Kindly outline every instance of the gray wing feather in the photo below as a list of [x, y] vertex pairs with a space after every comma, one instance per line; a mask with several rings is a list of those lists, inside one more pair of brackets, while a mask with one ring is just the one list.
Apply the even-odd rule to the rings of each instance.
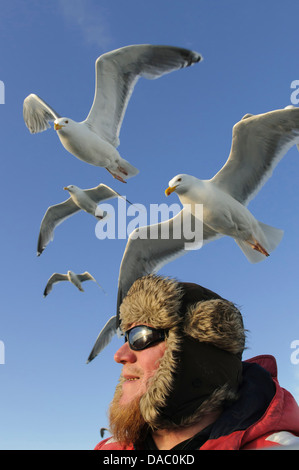
[[77, 276], [80, 282], [83, 282], [89, 280], [95, 281], [94, 277], [88, 272], [87, 271], [81, 274], [77, 274]]
[[134, 88], [139, 78], [144, 77], [148, 79], [154, 79], [166, 74], [184, 67], [187, 67], [201, 60], [201, 56], [196, 52], [185, 49], [170, 46], [148, 45], [132, 45], [115, 50], [102, 55], [98, 58], [95, 65], [96, 71], [96, 80], [94, 100], [90, 111], [85, 121], [94, 131], [98, 133], [116, 147], [119, 145], [119, 134], [121, 126], [128, 103]]
[[112, 316], [108, 321], [100, 332], [86, 362], [87, 363], [91, 362], [110, 342], [113, 337], [116, 333], [117, 332], [116, 323], [116, 316]]
[[54, 237], [54, 231], [57, 226], [69, 217], [75, 213], [81, 210], [73, 201], [71, 197], [62, 203], [55, 205], [49, 207], [46, 212], [42, 220], [39, 233], [37, 251], [38, 257], [43, 251], [48, 244]]
[[125, 200], [127, 203], [132, 204], [129, 200], [108, 186], [104, 184], [101, 184], [96, 187], [84, 191], [94, 202], [98, 203], [104, 200], [107, 200], [112, 198], [119, 197]]
[[51, 277], [50, 277], [44, 290], [44, 297], [45, 297], [50, 293], [52, 289], [54, 284], [61, 281], [68, 281], [68, 277], [66, 274], [54, 273], [53, 273]]
[[228, 159], [225, 164], [217, 174], [211, 179], [218, 187], [227, 192], [241, 203], [247, 205], [271, 176], [274, 169], [281, 159], [293, 145], [298, 144], [299, 140], [299, 108], [288, 107], [284, 109], [272, 111], [264, 114], [256, 115], [245, 115], [233, 128], [231, 152]]
[[[221, 236], [203, 224], [202, 240], [198, 244], [194, 238], [184, 236], [183, 224], [185, 211], [184, 208], [174, 217], [164, 222], [140, 228], [133, 231], [128, 240], [122, 260], [120, 268], [118, 284], [117, 313], [117, 328], [119, 325], [119, 308], [129, 289], [136, 279], [148, 274], [155, 273], [168, 263], [191, 251], [190, 250], [190, 244], [195, 243], [193, 249], [197, 249], [212, 240]], [[194, 233], [194, 229], [196, 226], [195, 217], [191, 215], [190, 224], [190, 233]], [[156, 234], [156, 238], [151, 237], [154, 232]], [[186, 250], [186, 244], [189, 244], [189, 248]]]
[[61, 117], [60, 115], [43, 100], [35, 94], [31, 94], [25, 98], [23, 105], [23, 117], [26, 125], [31, 133], [36, 133], [44, 131], [50, 127], [49, 122]]
[[101, 184], [97, 186], [97, 187], [85, 190], [84, 191], [93, 201], [97, 203], [103, 200], [105, 200], [117, 197], [122, 197], [121, 195], [108, 186], [104, 184]]

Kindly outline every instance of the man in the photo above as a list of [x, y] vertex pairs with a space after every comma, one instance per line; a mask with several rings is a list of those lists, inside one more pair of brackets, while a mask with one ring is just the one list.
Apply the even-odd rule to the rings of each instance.
[[196, 284], [182, 283], [172, 279], [149, 275], [135, 281], [120, 307], [121, 328], [125, 335], [125, 342], [114, 355], [115, 361], [123, 365], [122, 374], [109, 413], [111, 438], [105, 439], [96, 446], [97, 450], [183, 450], [211, 449], [228, 450], [266, 448], [282, 444], [299, 444], [299, 408], [292, 395], [278, 385], [275, 359], [271, 356], [261, 356], [242, 363], [242, 356], [245, 346], [245, 332], [241, 314], [234, 304], [222, 298], [217, 294]]

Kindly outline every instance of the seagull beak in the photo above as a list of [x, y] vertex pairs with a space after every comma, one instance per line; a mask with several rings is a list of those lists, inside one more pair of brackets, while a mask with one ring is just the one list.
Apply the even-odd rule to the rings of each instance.
[[54, 123], [54, 128], [56, 131], [61, 129], [63, 126], [64, 128], [64, 126], [57, 123]]
[[62, 188], [65, 190], [68, 190], [68, 188], [66, 187]]
[[165, 191], [166, 196], [168, 196], [173, 192], [174, 192], [177, 186], [172, 186], [174, 187], [168, 187]]

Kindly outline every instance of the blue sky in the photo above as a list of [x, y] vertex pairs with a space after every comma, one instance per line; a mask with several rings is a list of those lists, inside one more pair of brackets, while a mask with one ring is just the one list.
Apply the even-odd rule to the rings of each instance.
[[[180, 202], [175, 194], [166, 200], [164, 193], [170, 179], [178, 173], [189, 173], [203, 179], [212, 177], [225, 162], [230, 150], [232, 126], [247, 113], [258, 114], [290, 105], [293, 80], [299, 80], [298, 23], [299, 6], [296, 0], [274, 1], [204, 0], [154, 0], [150, 2], [111, 0], [54, 0], [50, 2], [34, 0], [0, 0], [0, 79], [5, 86], [5, 103], [0, 105], [1, 139], [1, 281], [0, 340], [5, 352], [5, 363], [0, 365], [0, 449], [92, 449], [100, 439], [99, 428], [107, 425], [107, 411], [121, 368], [113, 361], [113, 354], [122, 342], [116, 338], [90, 365], [85, 363], [99, 331], [115, 311], [118, 271], [127, 240], [99, 240], [95, 235], [96, 220], [87, 214], [77, 214], [56, 229], [54, 239], [39, 258], [35, 255], [40, 221], [48, 207], [67, 198], [63, 187], [71, 183], [87, 189], [103, 182], [125, 195], [130, 201], [144, 205]], [[294, 147], [280, 163], [271, 178], [249, 206], [256, 219], [285, 230], [284, 238], [275, 252], [262, 263], [251, 265], [232, 239], [224, 238], [165, 266], [159, 273], [204, 285], [238, 304], [243, 312], [245, 325], [249, 332], [245, 359], [261, 354], [271, 354], [277, 358], [279, 382], [299, 399], [299, 364], [291, 363], [292, 345], [299, 341], [298, 292], [298, 150]], [[115, 180], [105, 170], [80, 162], [62, 147], [53, 129], [32, 136], [25, 126], [22, 115], [23, 100], [30, 93], [37, 93], [59, 113], [79, 121], [87, 117], [94, 95], [94, 62], [100, 54], [126, 45], [139, 43], [168, 44], [192, 49], [201, 53], [205, 59], [202, 63], [154, 81], [140, 80], [132, 96], [121, 130], [119, 152], [141, 171], [125, 185]], [[93, 283], [85, 283], [85, 292], [81, 293], [69, 283], [56, 285], [47, 299], [42, 296], [47, 280], [53, 272], [65, 272], [69, 269], [78, 272], [89, 271], [105, 289], [107, 296]]]

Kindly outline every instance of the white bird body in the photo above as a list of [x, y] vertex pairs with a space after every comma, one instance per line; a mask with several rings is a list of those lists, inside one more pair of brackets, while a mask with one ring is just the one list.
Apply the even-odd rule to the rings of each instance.
[[[258, 231], [258, 222], [247, 208], [229, 195], [220, 189], [208, 180], [200, 180], [191, 176], [194, 182], [194, 186], [180, 195], [177, 189], [180, 200], [184, 207], [190, 205], [192, 214], [195, 216], [199, 213], [195, 211], [194, 204], [203, 204], [203, 220], [205, 224], [214, 230], [222, 234], [244, 239], [245, 240], [249, 238], [254, 230]], [[171, 181], [169, 185], [171, 186]]]
[[[129, 165], [132, 166], [122, 158], [116, 148], [98, 134], [93, 131], [86, 123], [86, 121], [80, 122], [76, 122], [68, 118], [59, 118], [54, 121], [54, 126], [57, 132], [59, 139], [66, 150], [81, 160], [95, 166], [103, 166], [111, 172], [116, 174], [120, 166], [125, 168]], [[89, 145], [85, 145], [87, 141]], [[139, 172], [136, 169], [136, 174]]]
[[73, 272], [74, 271], [68, 270], [67, 273], [68, 280], [73, 284], [82, 292], [85, 290], [82, 287], [81, 281], [80, 283], [78, 276]]
[[[193, 176], [184, 174], [180, 174], [169, 181], [169, 187], [166, 191], [167, 196], [172, 192], [176, 192], [180, 200], [184, 207], [189, 207], [194, 217], [199, 213], [195, 211], [195, 204], [203, 204], [203, 223], [212, 230], [221, 234], [233, 237], [244, 253], [251, 262], [256, 262], [261, 260], [271, 252], [275, 248], [282, 238], [283, 231], [269, 226], [258, 221], [246, 207], [229, 194], [218, 187], [213, 180], [201, 180]], [[253, 253], [251, 249], [249, 250], [247, 244], [260, 253]]]
[[62, 117], [42, 99], [35, 94], [31, 94], [26, 97], [23, 104], [23, 115], [25, 123], [31, 133], [43, 132], [50, 127], [49, 122], [54, 121], [54, 127], [62, 144], [66, 150], [79, 159], [90, 164], [106, 168], [114, 178], [125, 183], [127, 179], [138, 174], [139, 170], [122, 158], [116, 149], [119, 144], [119, 134], [126, 109], [135, 86], [139, 78], [155, 79], [172, 72], [199, 62], [202, 58], [197, 52], [182, 48], [169, 46], [143, 44], [123, 47], [102, 55], [96, 60], [95, 67], [96, 72], [94, 101], [85, 120], [81, 122], [76, 122], [69, 118]]
[[74, 185], [70, 185], [64, 188], [64, 189], [68, 191], [74, 203], [81, 209], [97, 218], [103, 218], [97, 213], [98, 204], [89, 197], [85, 192], [85, 191], [78, 187]]

